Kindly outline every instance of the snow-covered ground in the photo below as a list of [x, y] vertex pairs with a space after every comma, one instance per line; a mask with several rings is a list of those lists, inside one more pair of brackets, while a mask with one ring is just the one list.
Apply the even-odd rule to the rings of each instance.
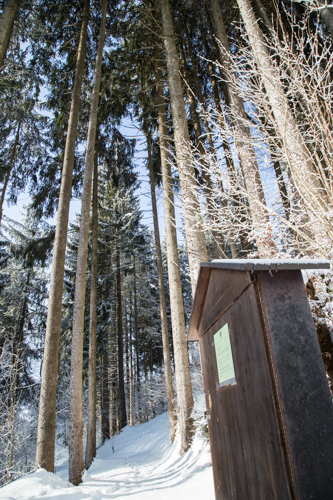
[[0, 489], [0, 499], [13, 500], [47, 499], [90, 500], [116, 499], [127, 500], [189, 500], [215, 499], [209, 445], [205, 439], [197, 432], [190, 450], [181, 457], [179, 455], [179, 439], [172, 445], [169, 437], [168, 418], [166, 413], [146, 423], [133, 427], [127, 426], [120, 434], [108, 441], [99, 449], [95, 460], [84, 476], [82, 485], [76, 487], [68, 483], [68, 463], [65, 454], [57, 460], [56, 475], [42, 469], [19, 479]]

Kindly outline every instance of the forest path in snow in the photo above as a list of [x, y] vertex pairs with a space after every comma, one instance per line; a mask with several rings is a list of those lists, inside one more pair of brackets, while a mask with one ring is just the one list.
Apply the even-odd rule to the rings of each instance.
[[84, 475], [82, 483], [76, 487], [68, 483], [68, 462], [66, 457], [58, 458], [55, 475], [47, 472], [43, 469], [19, 479], [0, 490], [0, 499], [13, 500], [47, 499], [90, 500], [116, 499], [129, 500], [187, 500], [215, 499], [209, 445], [200, 435], [196, 434], [191, 449], [180, 458], [179, 452], [180, 446], [178, 439], [172, 445], [169, 434], [168, 414], [166, 413], [146, 423], [132, 427], [128, 426], [118, 435], [106, 442], [97, 452], [97, 456], [89, 469]]

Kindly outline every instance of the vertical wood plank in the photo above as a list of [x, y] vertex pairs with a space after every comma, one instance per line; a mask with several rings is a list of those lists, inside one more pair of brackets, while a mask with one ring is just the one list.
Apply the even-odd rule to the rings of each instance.
[[[250, 500], [292, 499], [274, 400], [263, 331], [253, 286], [250, 286], [200, 341], [205, 391], [210, 394], [212, 403], [211, 418], [208, 422], [210, 437], [216, 496], [217, 500], [235, 499]], [[220, 388], [218, 384], [218, 376], [213, 335], [226, 323], [228, 323], [237, 384]], [[206, 302], [214, 299], [207, 295]]]
[[264, 271], [258, 273], [258, 283], [263, 314], [265, 319], [275, 377], [274, 378], [276, 389], [279, 399], [283, 429], [285, 436], [294, 484], [299, 499], [332, 500], [333, 493], [333, 407], [324, 367], [302, 276], [299, 270], [268, 273]]

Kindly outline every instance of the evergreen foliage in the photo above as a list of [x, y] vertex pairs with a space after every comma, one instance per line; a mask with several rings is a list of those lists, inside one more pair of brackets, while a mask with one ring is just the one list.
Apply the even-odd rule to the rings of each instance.
[[[144, 191], [133, 163], [138, 142], [125, 137], [123, 124], [131, 122], [145, 139], [151, 158], [141, 162], [141, 167], [152, 165], [154, 182], [162, 194], [183, 211], [181, 244], [167, 232], [162, 248], [172, 369], [177, 371], [175, 335], [184, 343], [183, 368], [188, 360], [184, 323], [189, 321], [200, 259], [252, 257], [266, 258], [313, 257], [333, 258], [332, 192], [333, 136], [333, 5], [318, 7], [320, 2], [241, 0], [231, 2], [212, 0], [150, 0], [146, 2], [108, 0], [95, 147], [98, 169], [98, 258], [97, 281], [97, 392], [98, 442], [110, 438], [125, 425], [140, 423], [167, 409], [163, 362], [162, 331], [156, 245], [152, 227], [145, 225], [138, 195]], [[0, 388], [0, 481], [1, 485], [32, 469], [48, 300], [55, 284], [49, 279], [54, 229], [44, 219], [56, 215], [61, 185], [67, 174], [63, 171], [77, 68], [79, 42], [84, 19], [88, 19], [87, 40], [82, 60], [82, 86], [75, 99], [79, 110], [73, 146], [74, 151], [73, 178], [66, 183], [72, 197], [81, 197], [90, 107], [101, 18], [101, 1], [91, 0], [87, 15], [85, 0], [49, 2], [42, 0], [19, 2], [5, 52], [0, 70]], [[56, 437], [58, 445], [68, 445], [69, 389], [74, 300], [80, 225], [79, 216], [55, 236], [67, 247], [59, 350], [52, 351], [52, 359], [59, 358], [56, 411]], [[332, 386], [331, 276], [312, 278], [307, 287], [326, 369]], [[89, 235], [82, 372], [84, 427], [88, 397], [90, 264], [92, 243]], [[192, 396], [190, 387], [184, 403], [178, 385], [178, 422], [184, 452], [190, 443], [189, 414]], [[4, 203], [14, 206], [25, 191], [32, 203], [22, 224], [3, 216]], [[169, 271], [176, 266], [182, 287], [177, 304], [175, 283]], [[0, 42], [5, 17], [7, 2], [0, 2]], [[198, 363], [195, 348], [190, 354], [191, 366]], [[52, 470], [53, 456], [47, 467]]]
[[4, 484], [16, 478], [23, 472], [29, 472], [33, 466], [33, 456], [35, 451], [37, 402], [39, 394], [39, 367], [42, 351], [46, 320], [48, 285], [48, 277], [44, 267], [48, 265], [48, 256], [53, 243], [54, 231], [47, 223], [38, 221], [33, 211], [29, 209], [23, 224], [5, 218], [3, 229], [2, 243], [3, 253], [1, 275], [2, 288], [0, 306], [0, 315], [1, 381], [0, 385], [1, 397], [1, 427], [0, 482]]

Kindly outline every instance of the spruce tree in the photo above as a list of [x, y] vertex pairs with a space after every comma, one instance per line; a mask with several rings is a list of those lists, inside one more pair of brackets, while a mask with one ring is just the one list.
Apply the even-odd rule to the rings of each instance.
[[87, 259], [90, 213], [92, 176], [97, 125], [97, 116], [104, 42], [106, 20], [107, 0], [103, 0], [102, 9], [102, 17], [99, 36], [94, 79], [91, 101], [91, 106], [87, 142], [82, 200], [81, 205], [80, 230], [75, 286], [72, 339], [71, 361], [70, 410], [69, 481], [77, 486], [81, 481], [81, 476], [84, 468], [83, 461], [83, 442], [82, 405], [82, 375], [83, 353], [83, 332]]
[[81, 30], [78, 48], [75, 76], [64, 158], [60, 195], [58, 209], [57, 225], [53, 255], [46, 335], [45, 340], [44, 356], [39, 414], [36, 459], [36, 464], [53, 473], [54, 469], [55, 411], [56, 399], [56, 386], [58, 363], [58, 351], [61, 316], [61, 309], [63, 289], [63, 280], [69, 206], [71, 195], [72, 176], [76, 135], [81, 91], [82, 74], [84, 66], [88, 19], [89, 0], [85, 0], [83, 9]]
[[184, 101], [179, 72], [179, 67], [170, 8], [168, 0], [161, 0], [160, 4], [162, 17], [163, 33], [167, 64], [168, 83], [170, 94], [177, 162], [182, 194], [182, 202], [184, 218], [186, 239], [188, 248], [191, 273], [192, 290], [194, 294], [199, 266], [201, 261], [207, 261], [207, 253], [203, 230], [200, 221], [200, 206], [196, 186], [195, 174], [190, 153], [190, 145]]
[[[1, 243], [9, 250], [8, 256], [2, 254], [0, 317], [1, 368], [0, 372], [1, 412], [0, 425], [1, 429], [0, 478], [2, 484], [17, 478], [21, 474], [33, 468], [32, 456], [35, 448], [36, 428], [34, 419], [32, 425], [25, 423], [26, 433], [22, 432], [24, 425], [24, 419], [20, 410], [25, 407], [31, 415], [35, 414], [39, 392], [39, 384], [34, 380], [32, 364], [41, 362], [41, 349], [45, 327], [46, 315], [47, 283], [48, 277], [45, 271], [54, 237], [54, 230], [46, 222], [40, 222], [33, 211], [28, 211], [22, 224], [5, 218], [2, 230], [3, 234]], [[23, 459], [24, 449], [28, 450], [26, 464]]]

